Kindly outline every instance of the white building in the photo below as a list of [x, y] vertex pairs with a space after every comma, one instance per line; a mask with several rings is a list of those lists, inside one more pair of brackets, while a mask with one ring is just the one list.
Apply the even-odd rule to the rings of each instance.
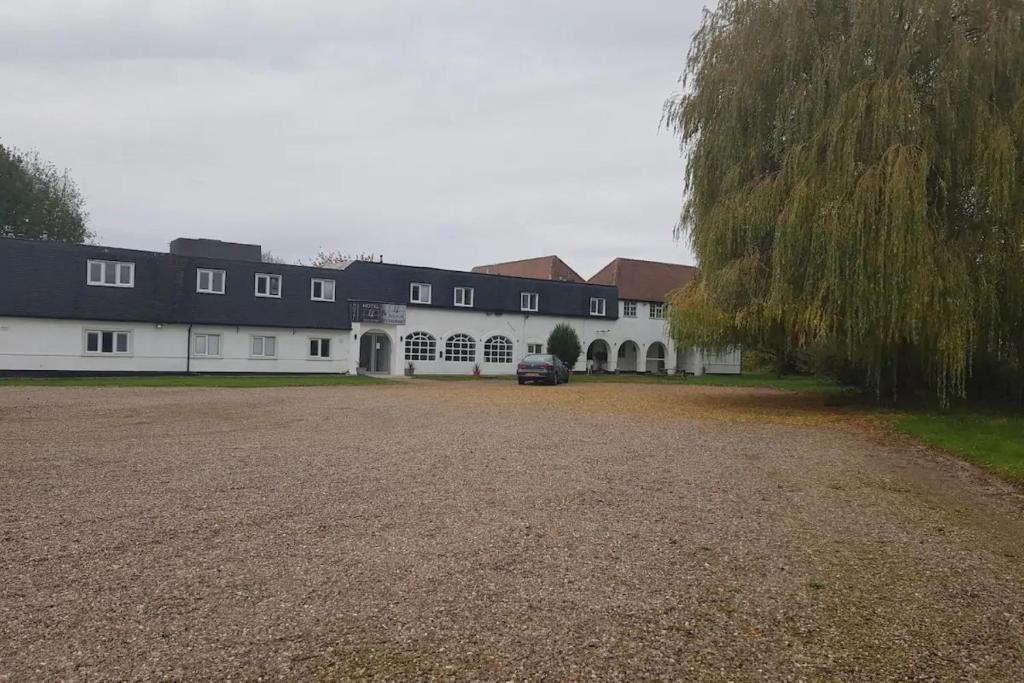
[[412, 366], [416, 374], [512, 374], [524, 354], [544, 351], [547, 337], [558, 322], [574, 326], [586, 351], [575, 365], [576, 372], [739, 372], [739, 353], [713, 358], [693, 349], [678, 354], [668, 335], [664, 315], [665, 296], [693, 275], [691, 267], [617, 259], [586, 283], [559, 259], [547, 277], [525, 277], [512, 273], [521, 262], [484, 267], [504, 272], [465, 272], [357, 261], [336, 269], [262, 263], [258, 246], [179, 238], [166, 253], [19, 240], [0, 241], [0, 372], [63, 373], [358, 373], [401, 374]]

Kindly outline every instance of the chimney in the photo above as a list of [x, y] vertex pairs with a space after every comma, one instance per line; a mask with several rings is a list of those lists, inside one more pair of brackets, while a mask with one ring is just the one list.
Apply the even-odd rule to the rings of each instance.
[[262, 260], [262, 251], [260, 245], [245, 244], [209, 239], [177, 238], [170, 243], [170, 253], [174, 255], [259, 262]]

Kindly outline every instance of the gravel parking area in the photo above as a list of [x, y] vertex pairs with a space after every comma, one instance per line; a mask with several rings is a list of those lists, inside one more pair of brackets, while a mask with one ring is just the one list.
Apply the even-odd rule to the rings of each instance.
[[1020, 493], [965, 464], [861, 425], [813, 400], [765, 390], [619, 384], [521, 388], [510, 382], [416, 382], [384, 386], [253, 389], [0, 388], [0, 680], [193, 679], [784, 680], [1020, 680], [1024, 671], [1024, 506]]

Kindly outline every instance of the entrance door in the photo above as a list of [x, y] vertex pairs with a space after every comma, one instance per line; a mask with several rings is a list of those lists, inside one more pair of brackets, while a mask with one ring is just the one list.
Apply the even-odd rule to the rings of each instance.
[[371, 332], [363, 334], [360, 341], [360, 358], [359, 367], [371, 374], [390, 374], [390, 338], [384, 333]]

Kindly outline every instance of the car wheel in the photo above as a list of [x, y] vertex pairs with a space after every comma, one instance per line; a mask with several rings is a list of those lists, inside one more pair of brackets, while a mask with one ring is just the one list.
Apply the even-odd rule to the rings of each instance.
[[521, 378], [518, 378], [518, 384], [520, 385], [524, 385], [526, 384], [526, 380]]

